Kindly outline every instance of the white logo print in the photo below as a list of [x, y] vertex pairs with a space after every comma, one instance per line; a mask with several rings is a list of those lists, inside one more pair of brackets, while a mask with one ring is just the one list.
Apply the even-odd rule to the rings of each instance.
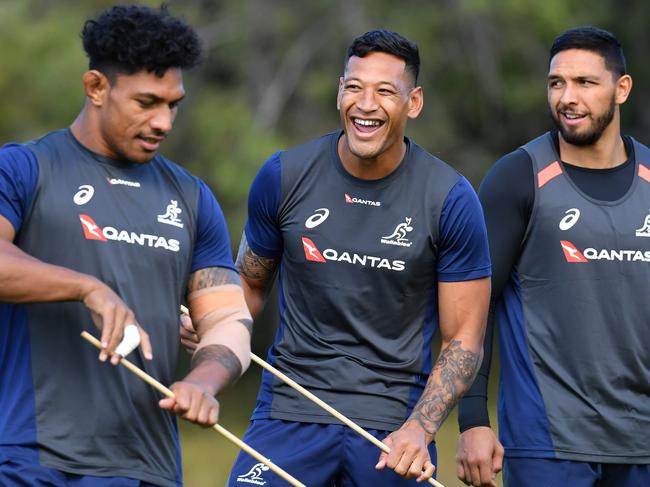
[[576, 208], [573, 208], [566, 211], [566, 216], [561, 220], [559, 224], [559, 228], [564, 231], [568, 230], [574, 226], [577, 222], [580, 216], [580, 210]]
[[89, 202], [92, 198], [94, 194], [94, 187], [90, 185], [82, 185], [78, 187], [79, 191], [73, 196], [73, 200], [75, 204], [79, 205], [83, 205]]
[[134, 181], [130, 181], [116, 178], [112, 178], [106, 177], [107, 180], [109, 184], [114, 185], [124, 185], [126, 186], [140, 188], [141, 186], [140, 182]]
[[321, 208], [316, 210], [315, 210], [314, 214], [307, 219], [305, 223], [306, 228], [311, 229], [316, 227], [322, 223], [328, 218], [329, 214], [329, 210], [326, 208]]
[[237, 477], [237, 482], [248, 483], [258, 485], [265, 485], [267, 484], [266, 480], [261, 477], [262, 472], [270, 470], [268, 466], [262, 463], [257, 463], [245, 474], [241, 475]]
[[182, 211], [182, 209], [178, 208], [178, 204], [176, 200], [170, 200], [170, 204], [167, 206], [165, 214], [157, 216], [157, 222], [163, 223], [175, 226], [183, 229], [183, 224], [178, 216]]
[[413, 244], [406, 237], [407, 232], [411, 232], [414, 228], [410, 224], [412, 219], [406, 216], [405, 222], [398, 224], [392, 234], [387, 236], [381, 237], [381, 243], [384, 244], [400, 246], [405, 247], [409, 247]]
[[636, 236], [639, 237], [650, 237], [650, 214], [648, 214], [645, 218], [643, 226], [639, 229], [636, 230]]

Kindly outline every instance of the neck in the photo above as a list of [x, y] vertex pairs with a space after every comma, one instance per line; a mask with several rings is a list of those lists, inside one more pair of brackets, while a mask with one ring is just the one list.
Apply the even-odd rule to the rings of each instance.
[[559, 142], [560, 157], [562, 161], [576, 166], [594, 169], [605, 169], [617, 166], [623, 163], [627, 160], [627, 156], [624, 143], [620, 131], [620, 125], [617, 116], [605, 130], [597, 142], [589, 146], [576, 146], [565, 141], [560, 133], [558, 138]]
[[401, 163], [406, 152], [406, 144], [402, 137], [401, 144], [396, 144], [385, 152], [373, 158], [361, 158], [352, 153], [349, 147], [345, 133], [339, 138], [338, 145], [338, 154], [343, 166], [351, 175], [360, 179], [369, 180], [376, 180], [387, 176], [397, 169]]

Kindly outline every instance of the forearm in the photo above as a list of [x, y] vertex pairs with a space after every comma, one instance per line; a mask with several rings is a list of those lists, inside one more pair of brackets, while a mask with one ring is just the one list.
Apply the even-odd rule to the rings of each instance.
[[64, 301], [82, 301], [92, 289], [99, 285], [99, 281], [92, 276], [78, 272], [62, 267], [45, 263], [25, 253], [17, 247], [4, 239], [0, 239], [0, 301], [18, 303]]
[[408, 420], [416, 422], [426, 433], [428, 443], [432, 441], [440, 427], [462, 395], [466, 392], [477, 374], [482, 358], [482, 348], [477, 344], [470, 346], [464, 345], [461, 340], [452, 340], [442, 350], [429, 377], [423, 393]]

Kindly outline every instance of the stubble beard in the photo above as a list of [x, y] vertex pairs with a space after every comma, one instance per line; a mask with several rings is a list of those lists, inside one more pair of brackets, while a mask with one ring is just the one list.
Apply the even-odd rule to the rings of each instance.
[[610, 125], [614, 117], [616, 106], [614, 97], [612, 97], [608, 110], [601, 116], [594, 120], [594, 124], [592, 129], [582, 133], [576, 131], [563, 125], [556, 111], [551, 110], [551, 117], [556, 127], [562, 136], [563, 140], [569, 144], [582, 147], [591, 146], [595, 144], [601, 137], [606, 128]]

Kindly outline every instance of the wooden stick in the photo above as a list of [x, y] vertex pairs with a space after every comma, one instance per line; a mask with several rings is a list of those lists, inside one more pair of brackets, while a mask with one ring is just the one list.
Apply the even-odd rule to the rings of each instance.
[[[271, 461], [271, 460], [265, 457], [224, 428], [217, 423], [213, 425], [213, 429], [225, 437], [241, 449], [259, 461], [265, 464], [275, 473], [295, 487], [306, 487], [306, 485], [300, 482]], [[164, 395], [170, 398], [175, 398], [173, 391], [166, 387], [126, 359], [122, 357], [119, 363], [153, 387]], [[101, 350], [101, 343], [96, 338], [84, 330], [81, 334], [83, 338]]]
[[[390, 453], [390, 448], [384, 443], [373, 436], [353, 421], [348, 418], [310, 392], [280, 371], [262, 359], [258, 356], [251, 352], [251, 359], [255, 362], [291, 387], [299, 392], [352, 429], [386, 453]], [[429, 484], [439, 487], [445, 486], [432, 478], [428, 479]]]
[[[264, 360], [258, 356], [251, 352], [250, 355], [252, 360], [265, 369], [296, 390], [341, 421], [341, 422], [349, 427], [386, 453], [390, 453], [390, 448], [385, 444], [366, 431], [353, 421], [348, 418], [310, 392]], [[428, 483], [436, 487], [445, 487], [444, 485], [432, 478], [428, 478]], [[189, 311], [187, 307], [180, 305], [181, 312], [189, 316]]]

